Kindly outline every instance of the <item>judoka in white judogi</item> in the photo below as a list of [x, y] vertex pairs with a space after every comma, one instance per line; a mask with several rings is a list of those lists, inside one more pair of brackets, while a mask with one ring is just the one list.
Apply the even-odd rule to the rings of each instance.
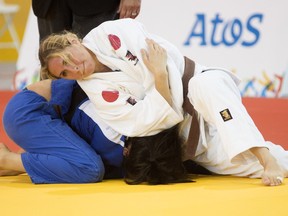
[[[182, 106], [183, 101], [182, 78], [185, 64], [183, 56], [174, 45], [163, 39], [147, 32], [141, 24], [134, 20], [128, 19], [104, 23], [90, 32], [83, 40], [83, 45], [95, 53], [99, 61], [111, 68], [114, 72], [96, 73], [78, 82], [95, 106], [91, 105], [97, 115], [116, 131], [127, 136], [143, 136], [155, 134], [176, 124], [183, 121], [182, 134], [187, 137], [191, 120], [191, 116], [184, 114]], [[200, 139], [194, 160], [215, 173], [239, 176], [260, 177], [263, 172], [263, 168], [256, 157], [248, 149], [255, 147], [267, 147], [283, 168], [288, 173], [288, 152], [281, 147], [270, 142], [266, 142], [243, 106], [238, 88], [239, 79], [231, 73], [223, 69], [209, 68], [196, 64], [194, 77], [190, 80], [188, 90], [188, 97], [196, 110], [200, 125]], [[155, 88], [153, 76], [145, 66], [141, 58], [140, 50], [146, 46], [145, 38], [152, 39], [165, 48], [168, 54], [167, 64], [169, 76], [169, 81], [173, 103], [172, 108]]]

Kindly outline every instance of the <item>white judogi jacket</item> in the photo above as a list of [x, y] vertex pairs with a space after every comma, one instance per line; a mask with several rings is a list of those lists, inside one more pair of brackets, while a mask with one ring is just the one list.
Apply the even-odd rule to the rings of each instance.
[[[129, 136], [144, 136], [156, 134], [163, 130], [171, 127], [183, 120], [183, 112], [182, 105], [183, 101], [182, 76], [184, 69], [184, 60], [183, 56], [174, 45], [163, 39], [148, 33], [138, 21], [131, 19], [122, 19], [115, 21], [109, 21], [92, 30], [83, 40], [83, 44], [89, 49], [96, 54], [99, 61], [111, 68], [114, 72], [96, 73], [78, 82], [79, 84], [89, 97], [96, 107], [97, 114], [110, 126], [120, 133]], [[154, 40], [166, 49], [168, 56], [167, 65], [169, 73], [169, 79], [173, 104], [172, 108], [155, 88], [153, 76], [143, 63], [140, 50], [147, 47], [145, 38], [149, 38]]]
[[[96, 73], [78, 82], [93, 103], [90, 103], [91, 114], [96, 115], [116, 131], [127, 136], [143, 136], [152, 135], [171, 127], [184, 120], [182, 107], [183, 97], [182, 76], [184, 72], [184, 60], [183, 56], [176, 47], [164, 39], [146, 32], [140, 23], [132, 19], [121, 19], [119, 20], [106, 22], [94, 29], [84, 38], [83, 43], [86, 47], [96, 54], [99, 61], [111, 68], [113, 72]], [[279, 158], [280, 165], [286, 164], [287, 171], [288, 152], [271, 143], [267, 144], [243, 106], [237, 85], [239, 81], [236, 76], [222, 69], [209, 68], [210, 71], [201, 73], [208, 68], [196, 64], [194, 77], [189, 82], [188, 96], [197, 111], [200, 124], [200, 137], [196, 155], [193, 159], [215, 173], [239, 176], [261, 177], [263, 169], [256, 157], [248, 150], [253, 147], [268, 147], [275, 158]], [[167, 50], [168, 58], [167, 62], [171, 92], [173, 103], [172, 108], [155, 88], [153, 76], [145, 66], [142, 60], [140, 50], [147, 47], [145, 38], [153, 39]], [[223, 122], [219, 111], [227, 109], [232, 113], [233, 121]], [[184, 116], [188, 121], [184, 121], [183, 135], [187, 137], [191, 123], [191, 117]]]

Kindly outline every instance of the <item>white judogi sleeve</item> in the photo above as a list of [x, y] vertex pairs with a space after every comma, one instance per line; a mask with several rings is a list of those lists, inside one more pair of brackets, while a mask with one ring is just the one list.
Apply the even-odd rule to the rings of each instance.
[[[89, 49], [96, 54], [98, 60], [115, 71], [121, 71], [131, 78], [130, 83], [126, 82], [119, 86], [119, 81], [112, 78], [117, 75], [114, 71], [106, 83], [103, 79], [103, 74], [99, 77], [100, 73], [96, 73], [83, 80], [78, 82], [90, 99], [95, 105], [97, 114], [109, 125], [115, 130], [128, 136], [143, 136], [155, 134], [163, 130], [173, 126], [183, 120], [183, 112], [182, 108], [183, 98], [181, 77], [184, 70], [184, 59], [180, 52], [171, 44], [163, 39], [146, 32], [140, 23], [132, 19], [123, 19], [115, 21], [109, 21], [104, 23], [90, 32], [83, 40], [83, 44]], [[146, 38], [153, 39], [166, 49], [168, 56], [167, 64], [173, 104], [171, 107], [155, 88], [153, 76], [143, 63], [140, 50], [147, 47]], [[107, 102], [103, 96], [113, 92], [118, 95], [116, 100], [112, 102]], [[131, 83], [137, 84], [144, 92], [141, 96], [135, 94], [136, 85], [135, 84], [133, 92], [130, 87]], [[122, 89], [125, 85], [125, 90]]]
[[[139, 84], [133, 84], [128, 80], [124, 80], [126, 75], [120, 72], [114, 72], [110, 73], [94, 74], [86, 80], [80, 81], [79, 84], [93, 102], [95, 109], [95, 115], [99, 115], [103, 120], [106, 123], [116, 131], [127, 136], [144, 136], [158, 133], [163, 130], [173, 126], [182, 120], [182, 116], [175, 112], [162, 96], [158, 92], [154, 87], [153, 87], [146, 91], [144, 96], [134, 91], [134, 88], [127, 89], [125, 85], [129, 86], [133, 85], [139, 88]], [[115, 79], [119, 79], [119, 83], [107, 80], [107, 75], [111, 77], [111, 80]], [[100, 76], [104, 76], [106, 80], [99, 79]]]

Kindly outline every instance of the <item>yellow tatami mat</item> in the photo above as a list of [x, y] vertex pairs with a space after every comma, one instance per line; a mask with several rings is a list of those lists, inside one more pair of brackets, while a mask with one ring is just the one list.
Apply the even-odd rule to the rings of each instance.
[[133, 186], [127, 185], [121, 180], [111, 180], [93, 184], [73, 184], [35, 185], [31, 183], [27, 175], [10, 177], [0, 177], [0, 189], [1, 193], [0, 200], [0, 214], [4, 216], [76, 216], [139, 216], [177, 216], [188, 215], [213, 216], [217, 215], [224, 216], [228, 215], [235, 216], [283, 216], [288, 214], [288, 183], [277, 187], [267, 187], [262, 185], [259, 179], [238, 178], [234, 177], [206, 176], [199, 176], [195, 178], [196, 183], [190, 183], [170, 185], [160, 185], [156, 186], [140, 185]]

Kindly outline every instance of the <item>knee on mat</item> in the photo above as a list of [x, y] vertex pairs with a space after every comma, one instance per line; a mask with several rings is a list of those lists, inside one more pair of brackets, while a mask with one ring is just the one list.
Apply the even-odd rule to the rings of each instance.
[[54, 170], [54, 178], [52, 178], [57, 180], [55, 181], [60, 181], [64, 183], [94, 183], [103, 181], [105, 170], [103, 163], [101, 162], [103, 161], [95, 163], [80, 164], [68, 163], [66, 163], [65, 167], [63, 162], [61, 168], [56, 171]]
[[105, 172], [105, 169], [103, 164], [96, 164], [98, 165], [86, 167], [79, 169], [79, 177], [75, 177], [82, 183], [91, 183], [100, 182], [103, 180]]

